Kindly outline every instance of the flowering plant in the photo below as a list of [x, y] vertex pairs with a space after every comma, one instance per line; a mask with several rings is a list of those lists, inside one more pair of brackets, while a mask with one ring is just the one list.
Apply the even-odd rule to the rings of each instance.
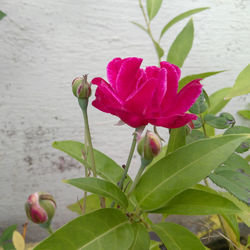
[[[188, 76], [180, 79], [181, 73], [180, 69], [191, 48], [193, 39], [193, 23], [191, 19], [172, 44], [167, 56], [167, 61], [161, 60], [165, 52], [152, 34], [150, 24], [160, 8], [162, 0], [147, 0], [147, 14], [140, 0], [139, 2], [146, 22], [146, 27], [136, 24], [149, 35], [156, 50], [160, 66], [150, 66], [145, 69], [140, 68], [142, 59], [134, 57], [125, 59], [115, 58], [107, 66], [107, 81], [101, 78], [94, 78], [91, 82], [97, 86], [93, 106], [102, 111], [119, 117], [123, 123], [135, 128], [129, 153], [126, 164], [122, 167], [106, 155], [93, 148], [88, 120], [87, 110], [91, 87], [86, 75], [75, 79], [72, 84], [73, 92], [77, 98], [83, 114], [85, 127], [85, 143], [73, 141], [58, 141], [53, 143], [53, 147], [63, 151], [83, 164], [85, 168], [85, 177], [64, 180], [64, 182], [85, 191], [82, 199], [69, 207], [72, 211], [79, 213], [78, 217], [53, 233], [49, 227], [51, 235], [35, 247], [36, 250], [59, 249], [71, 250], [78, 249], [144, 250], [149, 249], [160, 249], [160, 244], [164, 244], [169, 250], [184, 249], [196, 250], [205, 249], [199, 238], [183, 226], [165, 221], [166, 216], [173, 214], [200, 215], [218, 214], [225, 234], [231, 248], [244, 249], [239, 240], [239, 231], [237, 223], [237, 216], [249, 224], [246, 214], [250, 211], [245, 203], [249, 203], [249, 165], [240, 153], [245, 152], [249, 149], [250, 128], [235, 125], [235, 119], [231, 114], [223, 112], [217, 115], [232, 97], [249, 93], [249, 87], [245, 88], [250, 78], [250, 68], [249, 64], [240, 74], [233, 87], [220, 90], [214, 93], [209, 97], [200, 83], [201, 79], [221, 72], [209, 72]], [[37, 195], [34, 207], [30, 202], [26, 207], [27, 216], [34, 222], [45, 223], [47, 217], [51, 223], [48, 211], [39, 202]], [[141, 165], [134, 180], [128, 176], [128, 172], [136, 146], [141, 159]], [[173, 24], [207, 8], [200, 8], [183, 13], [172, 20], [162, 29], [160, 39]], [[170, 136], [165, 146], [157, 132], [156, 126], [169, 128]], [[150, 221], [149, 214], [162, 214], [163, 221], [159, 224]], [[208, 179], [228, 191], [223, 193], [213, 190], [209, 185]], [[161, 243], [150, 240], [149, 234], [152, 230], [160, 237]], [[155, 131], [142, 132], [148, 124], [154, 125]], [[223, 135], [215, 136], [215, 128], [225, 130]], [[55, 208], [54, 203], [50, 199], [45, 201]], [[204, 180], [204, 184], [197, 184]], [[239, 182], [235, 183], [236, 177]]]

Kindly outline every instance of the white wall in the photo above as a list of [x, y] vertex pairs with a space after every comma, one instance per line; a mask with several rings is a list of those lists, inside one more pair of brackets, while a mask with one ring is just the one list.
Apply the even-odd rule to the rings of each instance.
[[[51, 143], [55, 140], [71, 139], [82, 140], [83, 124], [81, 113], [76, 100], [71, 93], [71, 82], [74, 77], [88, 72], [90, 77], [105, 76], [105, 68], [108, 61], [115, 57], [139, 56], [144, 58], [144, 65], [156, 64], [156, 57], [150, 41], [142, 31], [130, 23], [130, 21], [144, 22], [136, 0], [52, 0], [1, 0], [0, 9], [7, 13], [7, 17], [0, 21], [0, 70], [1, 74], [0, 97], [0, 229], [16, 222], [20, 227], [26, 220], [23, 205], [28, 195], [38, 190], [42, 190], [53, 193], [58, 203], [58, 208], [53, 227], [58, 227], [75, 216], [65, 206], [76, 201], [77, 197], [81, 197], [81, 192], [62, 183], [61, 179], [77, 177], [82, 175], [84, 171], [80, 164], [52, 148]], [[192, 51], [183, 68], [183, 75], [216, 70], [229, 70], [224, 73], [204, 81], [204, 86], [209, 93], [226, 86], [232, 86], [237, 75], [250, 61], [250, 0], [180, 0], [176, 1], [164, 0], [161, 11], [153, 22], [153, 28], [156, 34], [166, 22], [181, 12], [197, 7], [210, 6], [211, 9], [194, 16], [195, 30], [195, 39]], [[127, 126], [117, 127], [112, 125], [119, 120], [90, 107], [90, 114], [94, 146], [111, 156], [120, 164], [125, 162], [133, 130]], [[250, 101], [249, 97], [234, 98], [227, 110], [235, 114], [238, 109], [245, 108]], [[171, 29], [162, 44], [166, 48], [187, 21], [186, 20]], [[39, 239], [45, 235], [38, 226], [29, 224], [28, 239]], [[134, 176], [136, 166], [131, 171]], [[167, 130], [161, 132], [166, 135]]]

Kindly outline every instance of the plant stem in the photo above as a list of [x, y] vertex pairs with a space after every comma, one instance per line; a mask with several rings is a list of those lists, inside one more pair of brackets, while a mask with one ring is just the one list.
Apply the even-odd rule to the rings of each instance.
[[205, 125], [204, 118], [203, 120], [202, 114], [199, 114], [202, 125], [202, 128], [205, 136], [207, 137], [207, 135]]
[[[157, 43], [152, 34], [150, 24], [150, 20], [148, 20], [145, 10], [142, 4], [142, 2], [143, 1], [139, 0], [139, 5], [141, 9], [145, 22], [147, 26], [147, 32], [153, 43], [156, 50], [157, 51], [156, 46], [155, 44]], [[160, 66], [161, 59], [158, 54], [157, 52], [158, 61], [158, 62]]]
[[142, 158], [141, 159], [141, 165], [138, 171], [134, 181], [131, 186], [129, 191], [127, 195], [127, 197], [129, 197], [136, 186], [145, 168], [151, 161], [148, 161]]
[[53, 234], [53, 230], [51, 226], [51, 224], [47, 229], [48, 232], [50, 232], [48, 233], [52, 235]]

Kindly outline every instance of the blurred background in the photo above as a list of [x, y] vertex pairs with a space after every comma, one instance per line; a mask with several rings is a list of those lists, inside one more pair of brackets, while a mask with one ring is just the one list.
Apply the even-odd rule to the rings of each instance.
[[[1, 76], [0, 93], [0, 231], [12, 224], [18, 224], [20, 230], [25, 220], [24, 203], [28, 195], [36, 191], [45, 191], [54, 194], [58, 207], [52, 227], [57, 228], [76, 216], [65, 207], [80, 198], [82, 193], [73, 187], [62, 183], [62, 179], [77, 177], [83, 175], [84, 169], [80, 164], [66, 155], [51, 147], [52, 141], [70, 139], [83, 141], [83, 119], [78, 103], [71, 90], [71, 81], [77, 76], [88, 73], [90, 80], [97, 75], [106, 78], [106, 64], [115, 57], [135, 56], [144, 58], [143, 66], [157, 65], [157, 58], [151, 42], [145, 33], [130, 22], [134, 21], [145, 24], [137, 0], [80, 0], [76, 1], [66, 0], [36, 0], [1, 0], [0, 9], [8, 15], [0, 21], [0, 72]], [[163, 0], [162, 8], [152, 23], [152, 30], [156, 37], [167, 22], [177, 15], [190, 9], [209, 6], [210, 9], [193, 16], [195, 31], [193, 47], [182, 68], [182, 76], [209, 71], [228, 70], [225, 72], [202, 81], [209, 95], [220, 88], [232, 86], [237, 76], [250, 61], [250, 0], [181, 0], [175, 1]], [[94, 147], [114, 158], [120, 165], [125, 163], [132, 138], [133, 128], [113, 126], [118, 122], [117, 118], [99, 111], [90, 106], [89, 115]], [[236, 115], [237, 110], [247, 108], [250, 101], [249, 95], [232, 99], [225, 110], [235, 114], [238, 124], [248, 124]], [[170, 29], [162, 41], [162, 46], [167, 49], [189, 19], [185, 19]], [[29, 240], [39, 240], [47, 234], [36, 225], [29, 224], [27, 236]], [[131, 176], [135, 175], [139, 156], [135, 155], [130, 172]], [[165, 139], [168, 135], [167, 129], [161, 129], [160, 133]]]

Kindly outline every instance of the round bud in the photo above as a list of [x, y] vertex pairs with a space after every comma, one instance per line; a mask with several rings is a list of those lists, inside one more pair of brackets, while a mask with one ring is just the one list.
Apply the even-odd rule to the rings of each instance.
[[72, 83], [72, 90], [74, 95], [78, 98], [86, 99], [90, 97], [91, 95], [91, 86], [88, 82], [87, 79], [87, 75], [83, 75], [85, 76], [75, 78]]
[[159, 137], [154, 133], [150, 131], [147, 131], [145, 135], [146, 136], [141, 137], [141, 138], [139, 141], [137, 149], [142, 158], [148, 160], [146, 161], [150, 161], [157, 155], [158, 155], [161, 150], [161, 141]]
[[31, 194], [28, 198], [25, 204], [25, 209], [27, 217], [33, 222], [37, 224], [44, 224], [49, 225], [51, 220], [53, 217], [55, 212], [56, 206], [53, 196], [47, 193], [40, 192], [36, 192], [36, 193]]

